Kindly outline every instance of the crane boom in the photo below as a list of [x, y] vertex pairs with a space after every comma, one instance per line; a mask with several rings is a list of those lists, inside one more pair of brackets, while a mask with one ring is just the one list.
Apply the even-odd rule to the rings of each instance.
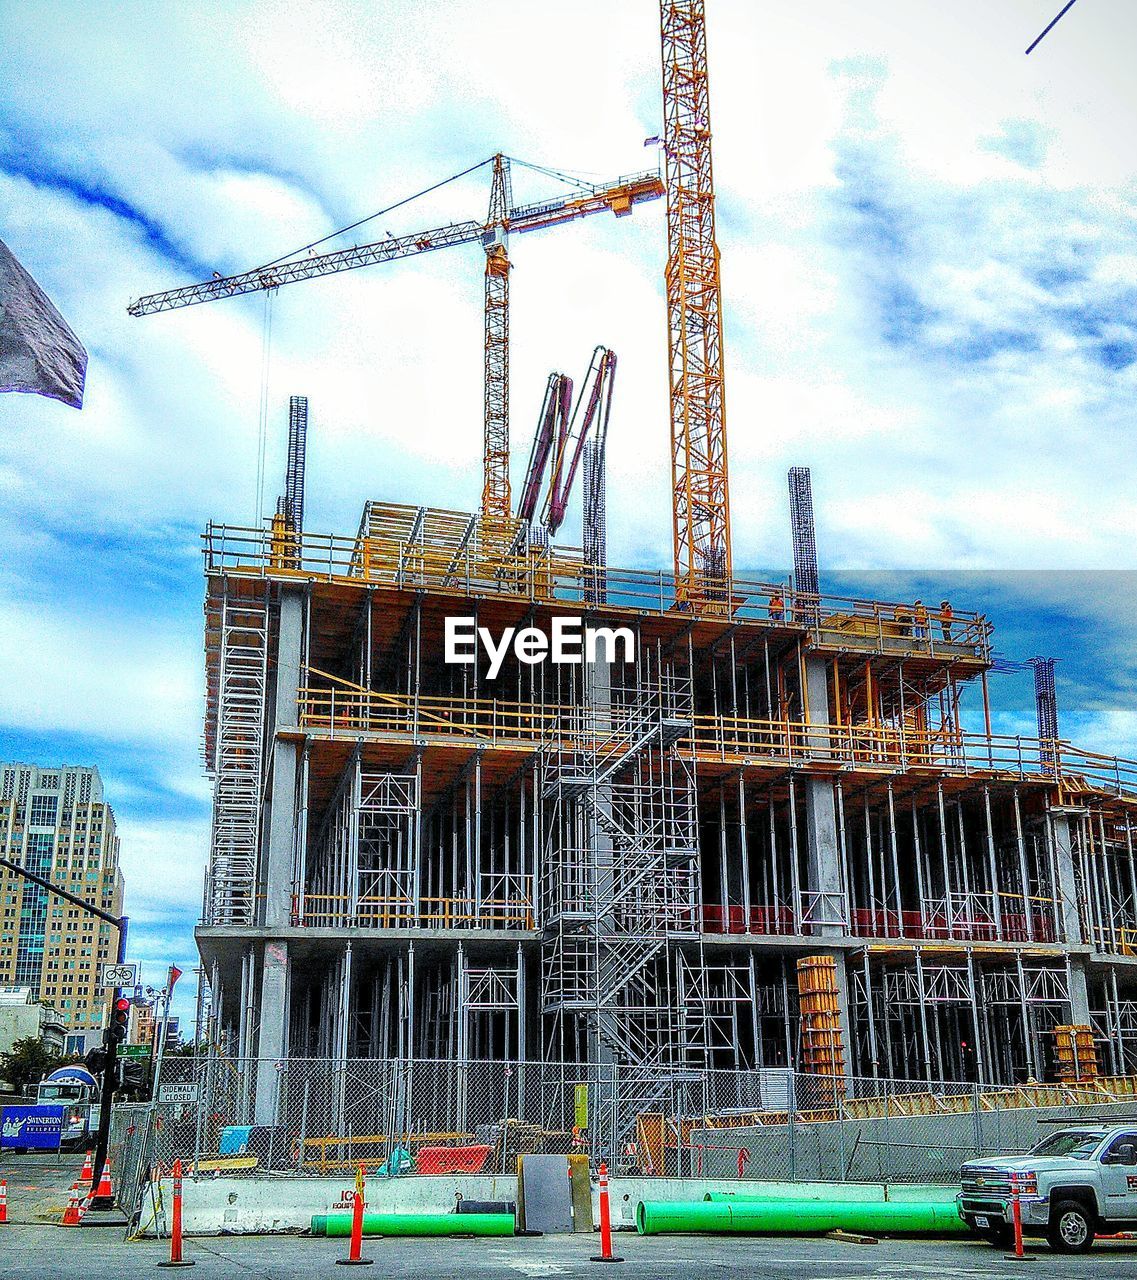
[[[128, 305], [128, 314], [137, 317], [239, 295], [276, 288], [281, 285], [412, 256], [442, 248], [480, 241], [491, 228], [484, 222], [464, 221], [347, 249], [289, 259], [228, 276], [143, 296]], [[664, 188], [655, 171], [625, 177], [563, 197], [523, 205], [510, 210], [506, 224], [508, 231], [518, 234], [549, 227], [609, 209], [619, 217], [628, 212], [635, 203], [663, 196]]]
[[616, 354], [599, 344], [594, 351], [578, 399], [573, 407], [573, 380], [563, 373], [550, 374], [532, 447], [523, 490], [517, 513], [520, 519], [532, 522], [536, 513], [540, 489], [549, 464], [548, 487], [539, 521], [549, 534], [556, 534], [564, 520], [575, 479], [588, 444], [594, 445], [597, 451], [594, 463], [602, 465], [610, 414], [616, 366]]
[[704, 0], [661, 0], [661, 16], [665, 175], [667, 202], [668, 253], [665, 277], [668, 320], [673, 497], [674, 555], [677, 597], [681, 605], [719, 601], [727, 611], [732, 569], [724, 388], [719, 255], [716, 240]]
[[276, 288], [282, 285], [406, 257], [432, 250], [479, 240], [485, 230], [480, 222], [468, 221], [342, 250], [283, 261], [226, 277], [216, 276], [210, 280], [144, 296], [128, 305], [128, 314], [138, 317], [229, 297]]

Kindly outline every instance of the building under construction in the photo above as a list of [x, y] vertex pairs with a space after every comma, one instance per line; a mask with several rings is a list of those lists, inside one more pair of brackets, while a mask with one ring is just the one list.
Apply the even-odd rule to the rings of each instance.
[[[678, 602], [673, 575], [596, 568], [564, 548], [481, 549], [478, 519], [460, 513], [371, 503], [354, 538], [211, 527], [206, 535], [209, 702], [206, 748], [217, 769], [213, 842], [200, 942], [214, 994], [250, 1054], [611, 1061], [638, 1067], [795, 1065], [868, 1076], [1014, 1082], [1056, 1076], [1055, 1027], [1094, 1026], [1104, 1071], [1137, 1071], [1132, 803], [1137, 765], [1080, 751], [1054, 736], [1029, 739], [963, 731], [957, 709], [965, 685], [986, 685], [992, 631], [986, 619], [955, 606], [949, 619], [899, 605], [735, 580], [728, 609]], [[491, 681], [484, 650], [470, 663], [444, 661], [444, 624], [468, 616], [496, 636], [513, 626], [551, 633], [556, 618], [632, 630], [635, 661], [526, 664], [511, 651]], [[836, 1028], [807, 985], [831, 975]], [[837, 962], [815, 970], [798, 962], [819, 955]]]
[[[1051, 663], [1036, 664], [1041, 726], [1035, 739], [992, 735], [987, 689], [992, 626], [957, 600], [949, 608], [828, 596], [819, 587], [807, 472], [790, 473], [796, 574], [789, 585], [746, 581], [732, 576], [718, 282], [702, 0], [662, 3], [665, 183], [597, 189], [591, 206], [620, 212], [666, 187], [675, 563], [669, 572], [620, 570], [605, 564], [603, 438], [571, 430], [551, 388], [548, 440], [585, 456], [584, 549], [552, 542], [530, 499], [514, 512], [508, 478], [508, 232], [590, 209], [512, 208], [502, 156], [496, 158], [489, 220], [458, 229], [486, 247], [486, 482], [476, 514], [370, 501], [355, 535], [312, 535], [302, 524], [304, 401], [294, 400], [288, 483], [275, 520], [257, 530], [210, 525], [206, 535], [207, 758], [215, 784], [213, 831], [199, 942], [211, 997], [210, 1028], [239, 1060], [267, 1064], [302, 1058], [584, 1063], [618, 1069], [624, 1115], [643, 1113], [667, 1070], [791, 1067], [823, 1076], [1010, 1083], [1137, 1071], [1137, 886], [1132, 831], [1137, 765], [1077, 749], [1058, 737]], [[136, 304], [137, 315], [460, 242], [453, 227], [194, 286]], [[479, 644], [468, 661], [446, 661], [447, 620], [470, 619], [496, 641], [511, 629], [548, 638], [562, 621], [631, 633], [630, 662], [615, 639], [577, 662], [533, 661], [517, 646], [493, 661]], [[985, 732], [965, 731], [959, 705], [966, 689], [985, 708]], [[259, 1090], [257, 1118], [272, 1119], [271, 1090]]]

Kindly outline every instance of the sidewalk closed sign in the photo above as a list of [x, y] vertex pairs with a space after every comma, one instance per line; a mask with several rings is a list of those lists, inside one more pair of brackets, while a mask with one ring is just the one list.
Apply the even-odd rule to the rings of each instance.
[[174, 1103], [189, 1104], [196, 1103], [198, 1099], [198, 1085], [192, 1081], [185, 1083], [162, 1083], [159, 1088], [159, 1101], [163, 1103]]
[[61, 1144], [65, 1107], [50, 1105], [34, 1106], [5, 1106], [0, 1113], [0, 1147], [48, 1150], [58, 1150]]

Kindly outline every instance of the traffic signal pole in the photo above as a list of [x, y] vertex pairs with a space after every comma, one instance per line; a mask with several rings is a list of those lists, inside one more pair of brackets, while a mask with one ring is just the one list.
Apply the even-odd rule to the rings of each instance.
[[[115, 1086], [118, 1041], [108, 1029], [103, 1038], [106, 1051], [100, 1100], [100, 1114], [92, 1181], [92, 1196], [97, 1191], [106, 1161], [109, 1138], [112, 1105]], [[118, 929], [118, 946], [116, 963], [121, 964], [125, 962], [128, 916], [118, 917], [97, 907], [78, 896], [6, 858], [0, 857], [0, 865], [20, 877], [44, 889], [110, 924]], [[111, 1004], [112, 1012], [122, 995], [121, 988], [116, 987], [113, 992]]]

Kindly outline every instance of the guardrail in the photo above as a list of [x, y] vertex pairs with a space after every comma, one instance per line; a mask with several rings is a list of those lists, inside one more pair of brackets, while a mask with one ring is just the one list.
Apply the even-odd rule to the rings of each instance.
[[[693, 716], [693, 731], [679, 740], [678, 749], [702, 762], [747, 763], [837, 771], [918, 772], [1052, 782], [1070, 794], [1099, 793], [1137, 800], [1137, 761], [1087, 752], [1061, 740], [969, 733], [948, 734], [882, 726], [817, 724], [727, 716]], [[553, 745], [565, 750], [586, 749], [593, 739], [579, 708], [565, 705], [467, 697], [432, 697], [304, 686], [299, 695], [299, 725], [303, 729], [333, 738], [367, 736], [450, 741], [501, 749], [526, 750]]]
[[420, 897], [416, 901], [406, 898], [381, 898], [369, 895], [311, 893], [305, 889], [293, 892], [290, 922], [293, 927], [343, 927], [384, 929], [401, 928], [478, 928], [531, 930], [536, 925], [532, 899], [478, 899], [471, 897]]
[[388, 536], [342, 536], [209, 524], [202, 538], [207, 573], [310, 581], [349, 582], [473, 597], [499, 596], [580, 606], [612, 613], [669, 614], [756, 624], [804, 633], [817, 647], [980, 662], [989, 661], [991, 625], [982, 613], [955, 608], [947, 618], [936, 608], [918, 611], [913, 603], [884, 601], [825, 593], [797, 593], [789, 585], [742, 578], [709, 582], [703, 599], [693, 599], [677, 587], [674, 575], [661, 571], [586, 566], [578, 549], [521, 544], [504, 549], [499, 541], [482, 548], [477, 536], [420, 543], [399, 536], [401, 525]]

